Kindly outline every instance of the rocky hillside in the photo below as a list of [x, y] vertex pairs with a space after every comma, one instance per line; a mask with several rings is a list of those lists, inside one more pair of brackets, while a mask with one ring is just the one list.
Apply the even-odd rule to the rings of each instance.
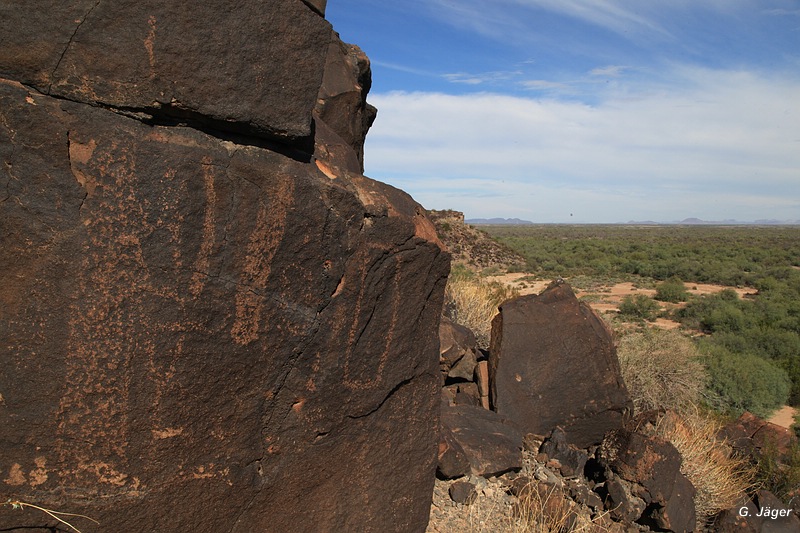
[[463, 263], [473, 269], [480, 270], [494, 268], [498, 268], [502, 270], [521, 270], [525, 268], [526, 262], [524, 258], [506, 246], [498, 242], [483, 232], [465, 223], [463, 213], [451, 210], [431, 210], [427, 212], [435, 225], [440, 238], [452, 255], [454, 262]]
[[606, 325], [588, 305], [578, 300], [567, 283], [555, 281], [540, 294], [505, 301], [492, 324], [490, 352], [478, 349], [474, 335], [464, 327], [444, 320], [440, 327], [440, 369], [443, 381], [438, 468], [428, 533], [474, 532], [586, 531], [620, 533], [638, 531], [790, 532], [800, 530], [800, 495], [796, 486], [784, 487], [783, 501], [770, 491], [752, 483], [753, 465], [770, 461], [775, 475], [789, 470], [798, 445], [793, 433], [748, 414], [722, 428], [699, 415], [694, 405], [684, 413], [658, 407], [636, 414], [616, 354], [615, 342]]
[[449, 262], [423, 209], [403, 192], [362, 176], [362, 146], [376, 111], [365, 102], [370, 82], [369, 60], [357, 47], [342, 43], [324, 17], [326, 0], [198, 2], [32, 0], [0, 6], [0, 272], [4, 281], [0, 295], [0, 416], [0, 530], [67, 530], [55, 517], [27, 505], [90, 516], [99, 526], [74, 515], [68, 519], [85, 532], [422, 531], [427, 523], [436, 464], [438, 405], [438, 325]]

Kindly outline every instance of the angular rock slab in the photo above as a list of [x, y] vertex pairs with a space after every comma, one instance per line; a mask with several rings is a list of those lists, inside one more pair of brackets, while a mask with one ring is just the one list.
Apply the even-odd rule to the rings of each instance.
[[797, 437], [792, 431], [762, 419], [748, 412], [744, 412], [737, 420], [721, 428], [718, 437], [726, 440], [739, 451], [759, 457], [763, 450], [768, 450], [784, 460], [788, 460], [792, 448], [798, 441]]
[[[371, 69], [369, 60], [362, 50], [354, 45], [342, 43], [337, 34], [332, 32], [327, 58], [325, 71], [314, 112], [318, 129], [316, 135], [318, 151], [324, 152], [326, 159], [333, 161], [341, 168], [345, 168], [355, 173], [363, 173], [363, 151], [366, 134], [376, 117], [377, 110], [366, 101], [366, 96], [371, 86]], [[339, 139], [337, 143], [326, 142], [333, 134]]]
[[[450, 406], [442, 402], [441, 420], [442, 442], [454, 441], [457, 445], [449, 447], [454, 452], [463, 452], [469, 464], [471, 473], [488, 478], [512, 471], [519, 471], [522, 466], [522, 435], [517, 428], [495, 413], [476, 406], [462, 405]], [[440, 458], [440, 471], [441, 473], [443, 464]]]
[[443, 316], [440, 323], [439, 337], [440, 345], [440, 368], [445, 377], [466, 357], [470, 362], [465, 366], [473, 368], [464, 368], [461, 373], [468, 371], [467, 375], [461, 375], [462, 379], [472, 379], [476, 358], [477, 346], [477, 342], [474, 335], [471, 330], [459, 324], [454, 323], [447, 317]]
[[669, 442], [659, 437], [645, 435], [624, 429], [608, 433], [598, 449], [598, 459], [621, 478], [633, 484], [633, 493], [644, 500], [650, 507], [652, 518], [658, 527], [678, 531], [685, 531], [689, 524], [694, 528], [696, 517], [694, 507], [695, 490], [691, 483], [680, 471], [682, 459], [679, 451]]
[[[0, 396], [0, 494], [53, 509], [88, 515], [101, 522], [100, 531], [218, 532], [287, 531], [423, 531], [427, 522], [436, 462], [438, 403], [438, 322], [448, 264], [447, 255], [425, 236], [428, 224], [420, 207], [400, 191], [359, 176], [329, 178], [312, 165], [266, 149], [220, 140], [191, 128], [151, 126], [110, 111], [44, 96], [11, 81], [0, 83], [0, 268], [4, 282], [0, 294]], [[53, 526], [56, 522], [40, 512], [0, 513], [0, 528]]]
[[561, 474], [565, 476], [570, 476], [583, 475], [584, 469], [588, 459], [588, 455], [585, 451], [569, 445], [567, 441], [567, 436], [561, 428], [556, 428], [546, 440], [542, 443], [539, 452], [547, 455], [549, 459], [554, 459], [559, 462]]
[[639, 519], [648, 506], [644, 500], [632, 493], [630, 481], [629, 482], [616, 477], [607, 481], [605, 485], [606, 499], [606, 507], [613, 518], [623, 522], [633, 522]]
[[14, 79], [52, 96], [156, 116], [158, 120], [171, 119], [201, 123], [208, 128], [257, 134], [298, 143], [312, 135], [312, 114], [324, 72], [332, 31], [330, 24], [319, 15], [326, 3], [316, 0], [308, 5], [300, 0], [282, 0], [278, 2], [165, 2], [157, 0], [77, 0], [71, 3], [60, 0], [31, 0], [25, 3], [7, 2], [0, 3], [0, 77]]
[[762, 518], [758, 517], [759, 510], [748, 496], [742, 496], [734, 506], [728, 509], [724, 510], [715, 517], [712, 530], [716, 533], [759, 533]]
[[664, 506], [656, 506], [653, 510], [650, 517], [659, 529], [676, 532], [695, 531], [697, 527], [697, 519], [694, 499], [696, 494], [696, 489], [688, 478], [678, 472], [675, 482], [673, 491], [671, 496]]
[[507, 301], [500, 306], [500, 312], [493, 320], [489, 363], [492, 404], [497, 413], [512, 420], [526, 433], [547, 434], [557, 426], [562, 427], [571, 443], [581, 448], [600, 442], [607, 431], [621, 427], [633, 407], [622, 378], [611, 333], [603, 321], [584, 303], [578, 301], [568, 284], [555, 281], [539, 295], [529, 295]]

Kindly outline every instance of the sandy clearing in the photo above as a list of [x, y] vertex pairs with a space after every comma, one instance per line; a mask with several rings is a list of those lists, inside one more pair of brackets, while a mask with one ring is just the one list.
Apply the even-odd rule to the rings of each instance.
[[489, 276], [485, 279], [490, 282], [498, 282], [506, 285], [519, 291], [520, 295], [538, 294], [548, 286], [553, 280], [549, 279], [530, 281], [525, 281], [521, 279], [531, 275], [524, 273], [509, 273], [501, 275]]
[[789, 428], [794, 422], [794, 418], [798, 411], [798, 410], [790, 406], [785, 406], [778, 411], [767, 421], [772, 423], [785, 428]]
[[686, 283], [687, 292], [691, 294], [698, 295], [710, 294], [719, 292], [725, 289], [732, 289], [738, 294], [740, 298], [757, 294], [757, 289], [750, 287], [733, 287], [711, 284]]
[[[611, 313], [618, 312], [619, 305], [625, 296], [641, 294], [651, 297], [655, 296], [656, 290], [636, 286], [633, 282], [625, 282], [602, 286], [592, 291], [578, 291], [575, 296], [582, 298], [588, 297], [587, 302], [597, 313]], [[501, 275], [490, 276], [485, 279], [491, 282], [499, 282], [517, 290], [520, 295], [538, 294], [551, 283], [553, 279], [523, 280], [531, 274], [521, 273], [510, 273]], [[686, 283], [687, 292], [694, 295], [703, 295], [712, 294], [727, 289], [733, 289], [742, 298], [756, 294], [758, 290], [748, 287], [731, 287], [712, 284]], [[653, 324], [658, 327], [665, 329], [675, 329], [680, 327], [680, 323], [659, 317]], [[659, 302], [662, 306], [662, 310], [669, 310], [685, 305], [685, 303], [675, 304]]]

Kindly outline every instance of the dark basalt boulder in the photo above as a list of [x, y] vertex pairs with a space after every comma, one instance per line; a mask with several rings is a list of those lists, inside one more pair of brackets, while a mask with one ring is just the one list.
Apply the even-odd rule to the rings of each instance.
[[526, 433], [547, 434], [557, 426], [562, 427], [571, 443], [580, 448], [599, 443], [606, 432], [620, 427], [633, 408], [622, 378], [611, 333], [602, 320], [584, 303], [578, 301], [568, 284], [555, 282], [539, 295], [523, 296], [503, 303], [492, 324], [492, 337], [489, 360], [490, 382], [492, 404], [497, 413], [512, 420]]
[[[338, 161], [338, 166], [345, 168], [354, 173], [363, 173], [364, 141], [367, 132], [376, 118], [377, 110], [366, 101], [366, 95], [371, 86], [371, 72], [369, 60], [362, 50], [354, 45], [343, 43], [336, 34], [332, 33], [327, 55], [327, 62], [314, 113], [321, 131], [317, 132], [317, 146], [325, 155], [325, 159]], [[338, 143], [329, 141], [331, 135], [336, 135]]]
[[[442, 441], [452, 440], [456, 442], [468, 460], [471, 474], [488, 477], [500, 475], [507, 472], [520, 470], [522, 466], [522, 453], [523, 441], [522, 434], [510, 423], [495, 413], [477, 406], [461, 405], [452, 406], [442, 403], [441, 421]], [[442, 473], [442, 462], [440, 458], [440, 473]]]
[[32, 0], [25, 3], [3, 2], [0, 8], [0, 77], [13, 79], [51, 96], [112, 108], [159, 122], [178, 121], [217, 130], [259, 134], [287, 142], [308, 143], [312, 136], [312, 115], [324, 72], [333, 29], [320, 15], [325, 3], [318, 1], [282, 0], [268, 4], [261, 2], [166, 2], [154, 0], [78, 0], [70, 3], [59, 0]]
[[557, 460], [560, 467], [560, 471], [563, 476], [578, 476], [583, 475], [584, 468], [588, 459], [588, 455], [585, 451], [568, 444], [565, 432], [560, 428], [555, 428], [549, 437], [545, 439], [539, 450], [540, 453], [545, 454], [548, 458]]
[[713, 525], [713, 531], [721, 533], [792, 533], [800, 530], [800, 516], [792, 508], [768, 490], [757, 490], [752, 500], [745, 496], [732, 508], [724, 511], [718, 515]]
[[[453, 368], [466, 356], [471, 361], [472, 373], [475, 367], [477, 344], [476, 339], [471, 330], [459, 324], [454, 323], [448, 318], [443, 316], [440, 323], [439, 335], [440, 347], [440, 367], [443, 374], [446, 378]], [[471, 373], [464, 378], [472, 378]]]
[[448, 426], [440, 426], [440, 439], [438, 451], [437, 476], [444, 479], [456, 479], [467, 475], [471, 472], [470, 461], [466, 452]]
[[[403, 192], [360, 175], [331, 154], [351, 154], [343, 160], [359, 161], [355, 146], [315, 114], [330, 53], [332, 30], [317, 12], [299, 0], [225, 3], [115, 2], [34, 2], [0, 4], [0, 73], [8, 79], [0, 81], [0, 333], [0, 494], [55, 510], [88, 515], [100, 522], [97, 531], [219, 532], [286, 531], [424, 531], [427, 524], [437, 458], [439, 404], [438, 325], [449, 262], [423, 209]], [[52, 529], [57, 521], [41, 512], [0, 512], [0, 529]], [[315, 131], [335, 132], [322, 143]], [[84, 532], [95, 527], [74, 518]]]
[[790, 457], [792, 448], [798, 441], [797, 437], [791, 430], [762, 419], [748, 412], [744, 412], [739, 418], [720, 429], [718, 436], [728, 442], [740, 453], [752, 455], [756, 458], [760, 457], [764, 450], [776, 455], [781, 461], [787, 461]]
[[673, 445], [660, 437], [650, 436], [627, 430], [618, 430], [609, 433], [598, 450], [600, 461], [609, 467], [616, 474], [625, 480], [639, 484], [642, 488], [637, 495], [643, 498], [646, 503], [665, 503], [672, 495], [676, 477], [679, 473], [682, 460], [679, 452]]
[[761, 529], [761, 533], [788, 533], [796, 531], [800, 531], [800, 518], [794, 511], [791, 505], [787, 505], [779, 499], [776, 495], [769, 491], [763, 489], [756, 492], [754, 501], [758, 509], [758, 514], [762, 520]]
[[652, 506], [649, 518], [658, 530], [663, 530], [677, 532], [695, 531], [697, 527], [697, 519], [694, 501], [696, 489], [688, 478], [679, 472], [676, 477], [671, 497], [662, 505]]
[[477, 497], [476, 486], [470, 482], [464, 481], [457, 481], [449, 487], [448, 492], [452, 500], [458, 504], [471, 505]]
[[615, 477], [606, 482], [604, 487], [605, 499], [605, 505], [612, 517], [618, 521], [630, 523], [640, 519], [646, 509], [647, 505], [644, 500], [633, 494], [631, 482]]
[[712, 530], [716, 533], [758, 533], [762, 520], [758, 516], [759, 510], [748, 496], [742, 496], [739, 502], [731, 508], [724, 510], [715, 517]]
[[682, 459], [677, 449], [670, 443], [661, 438], [623, 429], [610, 432], [597, 450], [598, 458], [613, 474], [613, 478], [606, 483], [611, 506], [607, 505], [610, 510], [619, 505], [619, 509], [611, 512], [624, 513], [618, 518], [629, 521], [639, 521], [652, 526], [657, 530], [682, 532], [695, 530], [697, 520], [694, 501], [696, 491], [693, 485], [680, 471]]

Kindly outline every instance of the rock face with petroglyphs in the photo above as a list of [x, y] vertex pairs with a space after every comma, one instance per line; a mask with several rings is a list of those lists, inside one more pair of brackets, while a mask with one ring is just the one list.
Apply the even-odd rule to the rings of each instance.
[[[3, 281], [0, 291], [0, 496], [98, 519], [100, 527], [76, 516], [75, 525], [86, 531], [424, 531], [438, 456], [438, 325], [448, 261], [422, 208], [403, 192], [361, 176], [363, 138], [375, 114], [365, 101], [370, 65], [359, 49], [341, 43], [323, 17], [326, 1], [209, 3], [37, 0], [0, 5], [0, 271]], [[57, 521], [42, 512], [0, 508], [0, 528], [53, 528]]]

